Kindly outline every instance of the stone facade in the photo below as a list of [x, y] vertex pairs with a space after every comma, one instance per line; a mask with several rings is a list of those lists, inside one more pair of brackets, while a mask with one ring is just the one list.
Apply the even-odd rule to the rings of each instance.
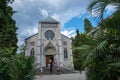
[[49, 62], [49, 59], [52, 58], [54, 62], [57, 66], [62, 67], [69, 69], [74, 69], [73, 64], [72, 48], [71, 45], [72, 40], [66, 36], [60, 33], [60, 23], [53, 19], [52, 17], [48, 16], [47, 18], [39, 22], [38, 31], [38, 33], [29, 37], [25, 39], [26, 48], [25, 52], [25, 56], [34, 56], [35, 58], [35, 63], [37, 63], [39, 68], [39, 66], [47, 66]]

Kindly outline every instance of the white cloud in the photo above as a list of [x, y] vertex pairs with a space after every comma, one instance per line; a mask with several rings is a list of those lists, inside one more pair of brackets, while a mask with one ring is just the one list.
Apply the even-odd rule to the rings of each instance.
[[[64, 12], [54, 13], [52, 15], [50, 15], [58, 21], [61, 22], [61, 27], [63, 28], [65, 23], [72, 19], [74, 17], [78, 16], [80, 19], [81, 15], [83, 15], [85, 12], [86, 11], [82, 9], [82, 8], [78, 10], [78, 8], [74, 8], [76, 9], [69, 9]], [[82, 12], [81, 13], [81, 11], [82, 11]]]
[[41, 15], [42, 14], [44, 18], [48, 16], [48, 14], [47, 10], [42, 9], [41, 11]]
[[53, 16], [58, 19], [59, 22], [60, 20], [62, 24], [63, 22], [63, 24], [68, 21], [74, 17], [79, 16], [85, 13], [86, 12], [86, 8], [90, 2], [89, 0], [73, 0], [75, 1], [66, 0], [60, 1], [62, 0], [25, 0], [23, 1], [19, 0], [15, 0], [15, 3], [13, 5], [14, 9], [22, 11], [24, 10], [24, 11], [28, 12], [28, 10], [34, 13], [35, 14], [37, 14], [33, 11], [38, 8], [40, 9], [40, 11], [41, 15], [45, 17], [48, 15], [48, 14]]
[[18, 33], [18, 40], [19, 38], [18, 42], [18, 46], [19, 46], [23, 44], [25, 39], [32, 35], [36, 34], [38, 31], [38, 27], [36, 26], [31, 29], [30, 27], [30, 29], [26, 29], [21, 32]]
[[[63, 28], [64, 24], [65, 23], [72, 19], [72, 18], [77, 16], [79, 17], [86, 12], [86, 9], [88, 5], [90, 2], [90, 0], [62, 0], [63, 1], [59, 0], [15, 0], [15, 1], [12, 5], [14, 10], [19, 12], [14, 16], [14, 18], [16, 21], [18, 27], [18, 29], [19, 27], [18, 32], [24, 33], [22, 34], [18, 34], [21, 36], [31, 35], [37, 32], [37, 29], [35, 25], [34, 27], [35, 23], [37, 25], [39, 21], [43, 19], [45, 17], [49, 15], [50, 15], [54, 18], [61, 23], [62, 27]], [[62, 29], [63, 30], [65, 30], [61, 32], [64, 33], [64, 34], [70, 36], [68, 37], [73, 36], [74, 36], [74, 32], [75, 30], [66, 29]], [[19, 39], [21, 38], [20, 36]], [[23, 38], [25, 38], [24, 36]], [[23, 40], [22, 38], [21, 40]]]
[[[110, 14], [116, 11], [116, 9], [115, 9], [117, 6], [108, 5], [106, 8], [106, 14]], [[116, 5], [117, 5], [117, 4], [116, 3]]]
[[60, 16], [58, 14], [54, 13], [55, 14], [51, 15], [53, 18], [59, 21], [60, 21]]
[[77, 30], [75, 29], [68, 28], [70, 29], [66, 29], [61, 32], [63, 34], [66, 36], [68, 36], [70, 38], [75, 36], [76, 35], [75, 31]]
[[59, 9], [65, 5], [65, 3], [66, 5], [69, 0], [61, 0], [63, 1], [59, 0], [42, 0], [39, 2], [41, 2], [46, 5], [48, 6], [46, 7], [52, 7], [58, 9]]
[[29, 29], [28, 32], [29, 35], [32, 35], [37, 33], [38, 32], [38, 28], [36, 27], [32, 28], [34, 29]]

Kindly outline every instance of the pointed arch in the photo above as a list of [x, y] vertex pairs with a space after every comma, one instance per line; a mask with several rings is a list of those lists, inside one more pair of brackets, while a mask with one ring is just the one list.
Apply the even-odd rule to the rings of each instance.
[[47, 54], [55, 54], [56, 53], [56, 49], [52, 43], [50, 42], [45, 46], [44, 51], [44, 53]]
[[68, 53], [67, 48], [64, 48], [64, 58], [68, 58]]
[[34, 58], [34, 48], [32, 48], [30, 52], [30, 56], [33, 56]]

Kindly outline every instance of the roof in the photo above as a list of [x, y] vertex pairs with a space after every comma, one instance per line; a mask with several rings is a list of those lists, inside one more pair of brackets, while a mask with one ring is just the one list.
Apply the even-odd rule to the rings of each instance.
[[26, 40], [38, 34], [37, 32], [36, 34], [34, 34], [29, 37], [24, 40]]
[[[37, 32], [36, 34], [32, 35], [29, 37], [24, 40], [26, 40], [38, 34]], [[63, 36], [71, 40], [72, 39], [68, 37], [63, 34], [60, 34]]]
[[59, 22], [55, 20], [55, 19], [50, 16], [49, 16], [44, 19], [39, 22], [41, 23], [59, 23]]
[[60, 34], [63, 36], [71, 40], [72, 39], [67, 36], [63, 34]]

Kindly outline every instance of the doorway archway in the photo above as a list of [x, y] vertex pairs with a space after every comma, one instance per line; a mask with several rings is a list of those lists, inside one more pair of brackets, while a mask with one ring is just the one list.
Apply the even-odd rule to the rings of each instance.
[[44, 49], [44, 54], [46, 57], [46, 66], [48, 66], [50, 59], [51, 58], [53, 62], [56, 54], [56, 49], [52, 44], [50, 41], [48, 44]]
[[54, 55], [46, 55], [46, 65], [47, 67], [50, 62], [50, 58], [51, 59], [53, 63], [54, 61]]

